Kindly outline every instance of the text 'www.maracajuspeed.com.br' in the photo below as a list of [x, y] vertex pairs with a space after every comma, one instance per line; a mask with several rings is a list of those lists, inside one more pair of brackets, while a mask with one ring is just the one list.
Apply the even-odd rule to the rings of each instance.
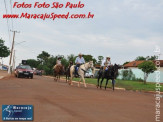
[[27, 19], [43, 19], [41, 20], [50, 19], [54, 20], [57, 19], [92, 19], [94, 18], [94, 14], [90, 14], [92, 13], [90, 12], [87, 14], [70, 14], [70, 12], [69, 12], [65, 14], [57, 14], [53, 13], [49, 14], [46, 13], [42, 14], [31, 14], [27, 13], [15, 14], [3, 14], [3, 18], [7, 18], [11, 19], [9, 18], [16, 19], [24, 18]]

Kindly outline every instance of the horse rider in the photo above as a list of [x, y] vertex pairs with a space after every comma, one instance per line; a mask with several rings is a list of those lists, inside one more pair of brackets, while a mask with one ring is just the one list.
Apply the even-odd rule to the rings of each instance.
[[69, 67], [68, 65], [69, 69], [73, 64], [73, 61], [71, 59], [69, 62]]
[[63, 65], [61, 63], [61, 59], [63, 58], [59, 57], [58, 58], [56, 62], [56, 64], [53, 69], [57, 68], [56, 67], [56, 66], [61, 65]]
[[79, 54], [75, 61], [76, 66], [75, 67], [75, 76], [79, 75], [78, 74], [78, 72], [77, 71], [80, 66], [81, 65], [85, 63], [84, 57], [83, 59], [81, 52], [80, 54], [79, 52]]
[[111, 60], [110, 56], [107, 56], [106, 59], [103, 60], [101, 65], [103, 69], [104, 70], [108, 70], [108, 69], [111, 64], [111, 62], [110, 58]]

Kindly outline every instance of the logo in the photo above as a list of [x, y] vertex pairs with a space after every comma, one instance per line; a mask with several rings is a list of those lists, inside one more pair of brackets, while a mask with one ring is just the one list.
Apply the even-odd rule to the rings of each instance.
[[2, 120], [5, 121], [12, 121], [10, 120], [15, 121], [32, 121], [33, 119], [33, 105], [2, 105]]

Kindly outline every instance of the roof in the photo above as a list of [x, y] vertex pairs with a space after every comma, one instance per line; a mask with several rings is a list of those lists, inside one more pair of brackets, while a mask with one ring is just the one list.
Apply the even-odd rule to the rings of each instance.
[[98, 64], [97, 65], [96, 63], [95, 68], [100, 68], [102, 66]]
[[[137, 66], [145, 61], [146, 60], [141, 60], [143, 61], [133, 61], [128, 63], [123, 66], [125, 67], [139, 67]], [[163, 60], [157, 60], [158, 61], [160, 62], [160, 67], [163, 67]], [[156, 62], [156, 60], [152, 62], [156, 63], [154, 62]]]

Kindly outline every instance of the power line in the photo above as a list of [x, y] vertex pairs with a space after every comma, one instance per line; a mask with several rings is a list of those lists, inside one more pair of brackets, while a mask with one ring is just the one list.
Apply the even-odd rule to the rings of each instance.
[[[8, 18], [7, 19], [7, 26], [8, 28], [9, 40], [11, 46], [10, 34], [10, 30]], [[5, 0], [4, 1], [6, 13], [7, 14], [8, 14], [6, 2]]]
[[[12, 9], [12, 1], [10, 0], [10, 2], [11, 14], [13, 14]], [[12, 31], [14, 29], [13, 22], [13, 18], [11, 19], [12, 23]]]

